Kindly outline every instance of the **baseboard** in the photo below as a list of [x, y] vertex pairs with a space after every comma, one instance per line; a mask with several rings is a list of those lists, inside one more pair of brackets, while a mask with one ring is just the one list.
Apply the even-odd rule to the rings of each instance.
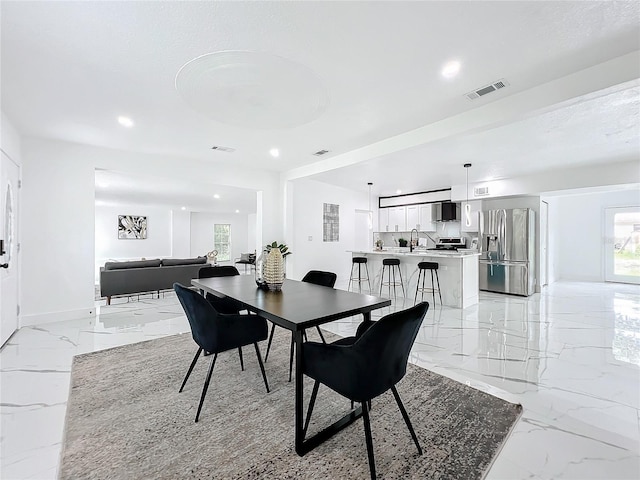
[[20, 327], [41, 325], [63, 321], [81, 319], [91, 317], [95, 317], [95, 307], [88, 308], [46, 313], [29, 315], [24, 315], [20, 317]]

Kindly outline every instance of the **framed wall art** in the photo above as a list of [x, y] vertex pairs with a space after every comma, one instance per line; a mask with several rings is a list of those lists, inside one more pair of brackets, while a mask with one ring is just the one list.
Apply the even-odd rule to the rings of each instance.
[[147, 239], [147, 216], [122, 215], [118, 215], [118, 239]]
[[323, 242], [339, 242], [339, 205], [324, 203], [323, 206]]

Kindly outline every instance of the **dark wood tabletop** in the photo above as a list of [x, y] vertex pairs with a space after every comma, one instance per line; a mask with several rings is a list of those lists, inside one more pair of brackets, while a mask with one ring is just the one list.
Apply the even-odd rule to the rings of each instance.
[[389, 299], [330, 288], [304, 282], [286, 279], [281, 291], [277, 292], [260, 290], [256, 284], [253, 275], [238, 275], [228, 277], [218, 277], [192, 280], [193, 286], [220, 297], [229, 297], [241, 302], [251, 311], [259, 314], [279, 325], [294, 332], [349, 316], [368, 313], [391, 304]]

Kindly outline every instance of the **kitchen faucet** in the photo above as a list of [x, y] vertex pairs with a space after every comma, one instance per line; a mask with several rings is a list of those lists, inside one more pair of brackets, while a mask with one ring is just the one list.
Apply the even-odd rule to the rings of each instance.
[[419, 234], [418, 230], [414, 228], [414, 229], [411, 230], [410, 235], [410, 252], [413, 252], [414, 245], [413, 242], [413, 233], [415, 230], [416, 234], [416, 242], [417, 242], [419, 238]]

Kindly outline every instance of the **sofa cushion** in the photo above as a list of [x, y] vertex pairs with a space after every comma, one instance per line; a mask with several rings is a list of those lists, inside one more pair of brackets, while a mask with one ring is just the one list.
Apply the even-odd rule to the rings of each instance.
[[165, 266], [189, 265], [194, 264], [206, 264], [206, 257], [202, 256], [202, 257], [191, 258], [185, 259], [162, 259], [162, 265]]
[[154, 267], [158, 267], [162, 264], [160, 259], [154, 259], [152, 260], [129, 261], [123, 262], [105, 262], [105, 270], [113, 270], [135, 268]]

